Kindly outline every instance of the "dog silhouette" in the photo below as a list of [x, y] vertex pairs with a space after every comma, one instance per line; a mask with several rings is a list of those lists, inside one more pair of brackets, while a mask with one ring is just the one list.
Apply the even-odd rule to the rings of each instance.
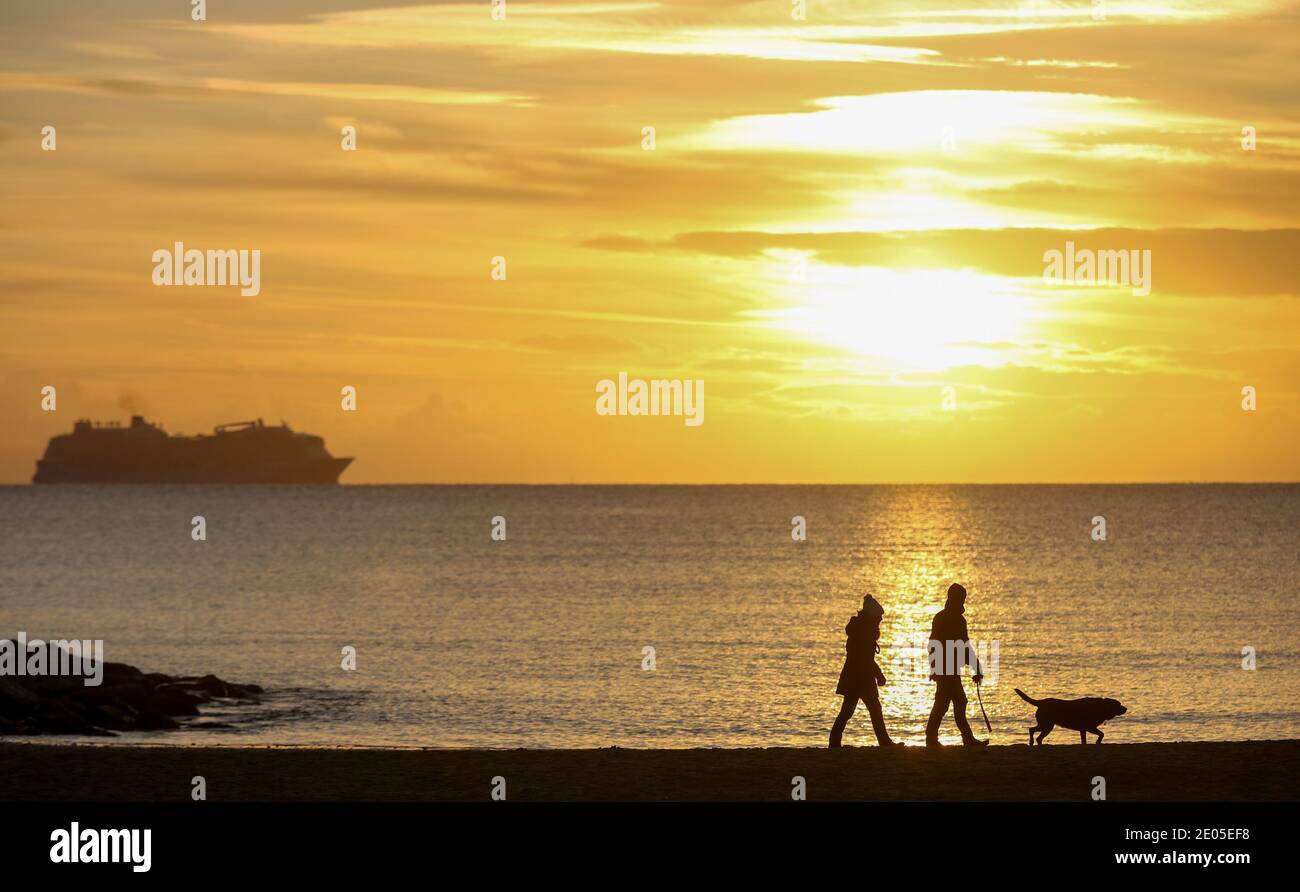
[[1038, 733], [1037, 744], [1042, 745], [1044, 739], [1056, 725], [1079, 731], [1081, 743], [1086, 744], [1086, 734], [1090, 732], [1098, 736], [1097, 744], [1101, 744], [1104, 734], [1099, 727], [1103, 722], [1127, 712], [1126, 708], [1116, 699], [1091, 697], [1072, 700], [1049, 698], [1040, 700], [1032, 698], [1016, 687], [1015, 692], [1024, 700], [1037, 708], [1036, 717], [1037, 724], [1029, 729], [1030, 746], [1034, 746], [1034, 733]]

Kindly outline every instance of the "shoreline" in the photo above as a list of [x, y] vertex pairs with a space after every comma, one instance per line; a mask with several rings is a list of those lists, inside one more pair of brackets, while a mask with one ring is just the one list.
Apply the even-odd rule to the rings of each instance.
[[72, 744], [43, 740], [0, 740], [0, 761], [5, 773], [0, 802], [191, 802], [192, 778], [203, 776], [209, 801], [256, 802], [490, 802], [494, 777], [505, 778], [507, 801], [621, 802], [790, 801], [794, 777], [804, 777], [808, 801], [1091, 801], [1096, 776], [1105, 779], [1108, 801], [1296, 801], [1300, 787], [1300, 740], [1194, 743], [995, 745], [983, 750], [861, 747], [826, 748], [509, 750], [211, 746], [179, 744]]

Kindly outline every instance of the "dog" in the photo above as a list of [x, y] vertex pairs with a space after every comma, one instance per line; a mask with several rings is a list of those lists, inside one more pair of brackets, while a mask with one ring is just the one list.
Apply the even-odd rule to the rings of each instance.
[[1116, 699], [1091, 697], [1074, 700], [1065, 700], [1052, 698], [1035, 700], [1016, 687], [1015, 692], [1024, 700], [1037, 708], [1036, 717], [1037, 724], [1029, 729], [1030, 746], [1034, 746], [1034, 733], [1038, 733], [1038, 745], [1042, 745], [1044, 739], [1056, 725], [1079, 731], [1081, 743], [1086, 744], [1086, 734], [1090, 732], [1098, 736], [1097, 744], [1101, 744], [1104, 734], [1099, 727], [1103, 722], [1128, 712], [1126, 708]]

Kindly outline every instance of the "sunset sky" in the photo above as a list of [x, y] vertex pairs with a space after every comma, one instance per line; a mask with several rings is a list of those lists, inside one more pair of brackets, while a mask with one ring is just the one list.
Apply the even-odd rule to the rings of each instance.
[[[191, 21], [189, 0], [46, 1], [0, 5], [0, 482], [28, 482], [47, 439], [82, 418], [123, 419], [136, 411], [186, 434], [257, 416], [324, 436], [333, 454], [357, 457], [343, 482], [1060, 482], [1300, 480], [1300, 4], [1265, 0], [1107, 2], [1099, 21], [1090, 2], [808, 2], [806, 21], [793, 21], [791, 1], [507, 2], [505, 21], [493, 20], [491, 2], [403, 4], [394, 0], [209, 0], [206, 22]], [[596, 414], [596, 383], [619, 374], [705, 381], [705, 422]], [[262, 289], [153, 286], [151, 254], [178, 241], [197, 249], [260, 249]], [[1087, 248], [1151, 250], [1151, 291], [1044, 283], [1044, 253], [1070, 241]], [[358, 388], [358, 412], [340, 410], [343, 386]], [[40, 411], [44, 385], [57, 386], [58, 411]], [[343, 126], [357, 127], [357, 152], [340, 149]], [[1242, 411], [1242, 387], [1257, 388], [1258, 410]], [[41, 150], [44, 126], [56, 127], [57, 150]], [[495, 256], [506, 258], [506, 281], [490, 277]]]

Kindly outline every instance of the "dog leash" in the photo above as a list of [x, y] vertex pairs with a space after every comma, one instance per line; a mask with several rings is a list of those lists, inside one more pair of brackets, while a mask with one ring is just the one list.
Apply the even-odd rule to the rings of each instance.
[[983, 705], [982, 700], [981, 685], [976, 684], [977, 694], [978, 701], [986, 724], [986, 727], [991, 739], [992, 731], [988, 717]]

